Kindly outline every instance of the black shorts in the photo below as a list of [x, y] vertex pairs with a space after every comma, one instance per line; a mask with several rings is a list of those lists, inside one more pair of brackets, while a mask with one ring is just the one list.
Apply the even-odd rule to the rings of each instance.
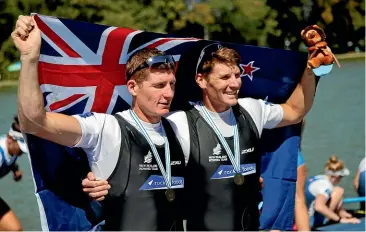
[[8, 212], [10, 211], [10, 208], [4, 200], [0, 197], [0, 219]]

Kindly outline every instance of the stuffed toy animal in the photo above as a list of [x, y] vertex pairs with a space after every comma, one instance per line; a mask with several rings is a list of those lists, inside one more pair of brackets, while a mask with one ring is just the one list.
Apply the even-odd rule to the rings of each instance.
[[327, 45], [325, 40], [326, 36], [324, 32], [321, 28], [316, 25], [307, 26], [302, 32], [301, 30], [301, 36], [305, 44], [308, 48], [309, 56], [307, 64], [309, 68], [317, 68], [322, 65], [328, 65], [333, 64], [335, 61], [340, 68], [340, 65], [338, 61]]

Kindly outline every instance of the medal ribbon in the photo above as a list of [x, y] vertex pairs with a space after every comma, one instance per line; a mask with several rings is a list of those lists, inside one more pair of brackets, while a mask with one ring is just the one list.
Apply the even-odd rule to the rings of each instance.
[[171, 175], [170, 156], [169, 143], [165, 132], [164, 127], [162, 127], [164, 142], [165, 158], [166, 168], [166, 172], [165, 169], [158, 153], [155, 146], [150, 137], [141, 123], [136, 114], [133, 110], [129, 110], [131, 116], [134, 120], [140, 129], [143, 135], [146, 139], [149, 144], [153, 154], [158, 164], [159, 169], [163, 176], [167, 187], [170, 188], [172, 183], [171, 179]]
[[202, 110], [204, 119], [206, 120], [208, 124], [212, 127], [219, 139], [229, 157], [234, 169], [237, 173], [240, 173], [240, 159], [239, 142], [238, 129], [236, 121], [232, 109], [230, 113], [231, 123], [233, 124], [234, 134], [234, 151], [235, 157], [233, 154], [229, 146], [221, 133], [217, 127], [209, 113], [206, 108], [201, 101], [199, 104], [200, 109]]

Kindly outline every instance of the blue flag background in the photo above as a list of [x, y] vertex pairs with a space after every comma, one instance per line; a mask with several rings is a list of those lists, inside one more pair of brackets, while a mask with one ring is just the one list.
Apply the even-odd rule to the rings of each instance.
[[[112, 114], [130, 107], [131, 99], [125, 87], [125, 66], [128, 56], [135, 51], [144, 47], [154, 47], [172, 54], [178, 63], [176, 96], [172, 106], [173, 111], [179, 109], [189, 100], [196, 100], [200, 98], [200, 91], [194, 80], [196, 64], [202, 48], [214, 42], [192, 38], [178, 38], [172, 35], [152, 33], [123, 28], [119, 28], [45, 16], [36, 15], [36, 21], [42, 32], [42, 43], [39, 70], [39, 79], [44, 97], [46, 110], [72, 115], [92, 111]], [[28, 134], [27, 139], [30, 152], [32, 170], [36, 186], [36, 194], [40, 210], [42, 230], [89, 230], [102, 219], [100, 215], [100, 205], [96, 202], [91, 202], [81, 189], [81, 182], [89, 170], [88, 162], [83, 150], [64, 147]], [[263, 229], [291, 230], [294, 222], [294, 204], [297, 163], [297, 152], [299, 144], [300, 125], [286, 127], [263, 132], [261, 143], [262, 164], [261, 169], [264, 180], [263, 199], [263, 207], [260, 221]], [[306, 64], [307, 54], [300, 52], [235, 44], [221, 43], [236, 50], [241, 54], [242, 84], [240, 97], [247, 97], [267, 99], [268, 103], [282, 103], [286, 101], [300, 80]]]

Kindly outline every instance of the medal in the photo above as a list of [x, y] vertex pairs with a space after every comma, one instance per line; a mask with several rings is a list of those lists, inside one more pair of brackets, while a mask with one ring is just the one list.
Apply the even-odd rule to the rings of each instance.
[[234, 177], [234, 183], [237, 185], [243, 185], [244, 183], [244, 176], [240, 174], [236, 174]]
[[168, 201], [171, 202], [175, 200], [175, 193], [173, 189], [168, 189], [165, 191], [165, 195]]
[[165, 181], [166, 186], [168, 189], [166, 192], [166, 196], [168, 200], [169, 201], [170, 201], [174, 200], [175, 196], [174, 191], [170, 190], [171, 184], [172, 185], [170, 157], [170, 154], [169, 143], [163, 126], [162, 128], [164, 136], [164, 145], [165, 155], [166, 169], [165, 169], [158, 153], [154, 144], [138, 118], [138, 117], [134, 111], [130, 109], [129, 112], [131, 116], [134, 120], [149, 144], [152, 152], [157, 162], [160, 171]]
[[202, 102], [200, 104], [201, 111], [203, 112], [203, 117], [206, 121], [212, 128], [215, 132], [217, 136], [225, 150], [229, 158], [234, 170], [237, 174], [234, 177], [234, 182], [238, 185], [242, 185], [244, 182], [244, 177], [239, 173], [243, 172], [241, 170], [240, 157], [239, 136], [238, 128], [237, 124], [233, 111], [231, 111], [231, 122], [233, 126], [234, 134], [234, 152], [232, 152], [230, 148], [225, 139], [219, 130], [212, 118], [209, 114], [207, 110], [204, 106]]

